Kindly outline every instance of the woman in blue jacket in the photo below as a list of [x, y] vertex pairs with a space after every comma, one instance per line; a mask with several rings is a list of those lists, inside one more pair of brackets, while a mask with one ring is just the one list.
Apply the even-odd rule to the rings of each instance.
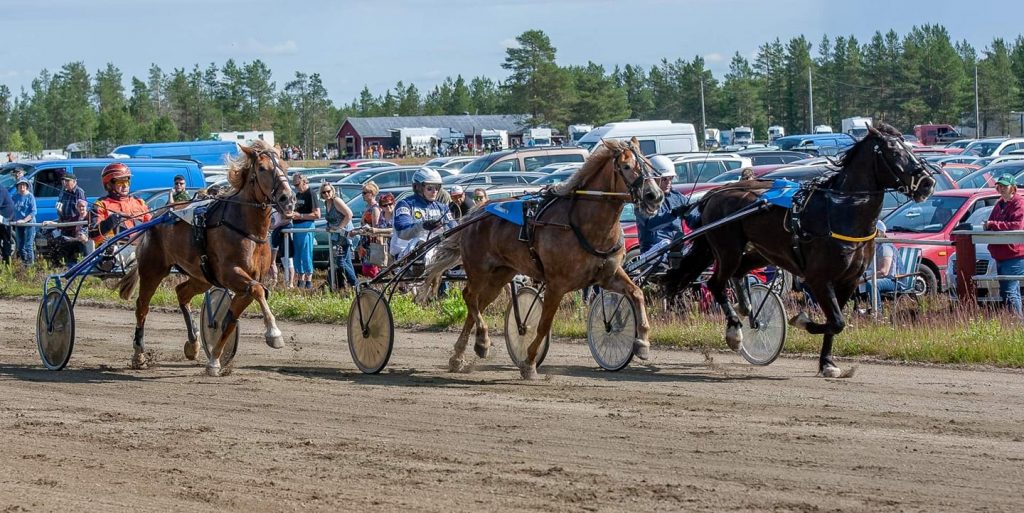
[[[34, 196], [29, 190], [30, 183], [23, 179], [16, 183], [16, 193], [12, 199], [14, 206], [14, 214], [11, 222], [18, 223], [34, 223], [36, 214], [36, 204]], [[34, 263], [34, 242], [36, 226], [14, 226], [17, 257], [28, 265]]]

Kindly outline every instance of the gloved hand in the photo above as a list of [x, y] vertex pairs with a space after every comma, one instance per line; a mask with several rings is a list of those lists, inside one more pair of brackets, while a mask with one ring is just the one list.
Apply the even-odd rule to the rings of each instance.
[[440, 218], [435, 220], [427, 220], [423, 222], [423, 228], [428, 231], [432, 231], [437, 228], [442, 224]]
[[110, 232], [120, 226], [123, 220], [122, 216], [116, 212], [111, 212], [108, 217], [104, 220], [100, 222], [100, 232], [105, 233]]

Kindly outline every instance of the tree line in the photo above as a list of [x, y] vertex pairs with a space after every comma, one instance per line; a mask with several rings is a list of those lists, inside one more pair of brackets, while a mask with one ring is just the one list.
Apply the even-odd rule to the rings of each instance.
[[509, 73], [503, 80], [455, 75], [423, 93], [414, 84], [401, 82], [377, 95], [366, 87], [350, 103], [334, 105], [318, 73], [298, 72], [280, 88], [268, 66], [260, 60], [244, 63], [234, 61], [165, 71], [153, 63], [144, 78], [132, 77], [128, 82], [113, 62], [91, 74], [82, 62], [69, 62], [55, 72], [45, 70], [17, 94], [0, 84], [0, 149], [34, 153], [75, 143], [90, 144], [90, 153], [103, 154], [123, 143], [202, 139], [217, 131], [273, 129], [279, 142], [301, 146], [308, 153], [333, 141], [336, 131], [347, 116], [366, 116], [527, 113], [530, 124], [563, 129], [570, 123], [602, 124], [627, 118], [685, 121], [700, 126], [703, 107], [708, 127], [750, 126], [763, 138], [769, 125], [782, 125], [790, 134], [810, 131], [812, 107], [809, 100], [813, 82], [813, 123], [838, 127], [842, 118], [865, 115], [907, 131], [915, 124], [931, 122], [974, 126], [974, 93], [977, 74], [981, 133], [1006, 133], [1021, 120], [1010, 112], [1024, 109], [1024, 35], [1011, 42], [997, 37], [979, 53], [968, 41], [953, 41], [943, 25], [922, 25], [901, 36], [894, 31], [877, 32], [865, 43], [852, 36], [823, 37], [816, 46], [803, 36], [763, 43], [751, 61], [737, 52], [723, 77], [714, 77], [703, 57], [668, 59], [649, 67], [629, 63], [609, 70], [598, 64], [559, 66], [556, 49], [543, 31], [530, 29], [517, 37], [518, 46], [507, 49], [502, 67]]

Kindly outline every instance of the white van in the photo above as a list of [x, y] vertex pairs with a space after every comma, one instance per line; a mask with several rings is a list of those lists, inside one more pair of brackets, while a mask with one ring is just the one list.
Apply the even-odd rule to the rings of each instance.
[[594, 129], [580, 139], [578, 145], [591, 151], [603, 139], [627, 140], [633, 137], [637, 138], [640, 144], [641, 152], [645, 155], [688, 152], [700, 151], [694, 125], [687, 123], [674, 123], [670, 120], [654, 120], [650, 121], [630, 121], [611, 123]]

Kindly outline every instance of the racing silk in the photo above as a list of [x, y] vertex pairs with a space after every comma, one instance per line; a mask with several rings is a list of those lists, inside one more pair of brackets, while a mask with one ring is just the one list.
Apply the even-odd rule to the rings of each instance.
[[645, 217], [638, 212], [636, 216], [637, 231], [639, 236], [641, 252], [645, 252], [663, 240], [671, 241], [678, 237], [684, 236], [677, 212], [687, 205], [685, 197], [675, 190], [670, 190], [665, 196], [664, 200], [656, 213], [650, 217]]
[[[90, 222], [90, 235], [97, 246], [101, 244], [108, 238], [122, 229], [131, 228], [138, 224], [151, 220], [151, 215], [147, 206], [142, 200], [131, 196], [116, 199], [106, 196], [96, 201], [92, 210], [92, 218]], [[104, 222], [116, 211], [123, 219], [120, 226], [106, 227]]]
[[441, 225], [438, 230], [442, 228], [447, 229], [454, 227], [457, 223], [453, 218], [447, 205], [439, 201], [429, 202], [417, 194], [414, 194], [397, 202], [394, 215], [394, 234], [391, 239], [390, 251], [393, 256], [403, 256], [407, 248], [413, 246], [418, 242], [427, 240], [432, 233], [423, 228], [424, 221], [442, 220]]

